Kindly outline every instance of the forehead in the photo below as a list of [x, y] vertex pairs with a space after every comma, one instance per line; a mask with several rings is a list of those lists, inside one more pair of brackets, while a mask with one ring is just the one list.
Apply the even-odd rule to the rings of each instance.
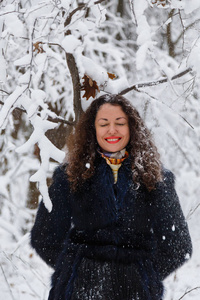
[[123, 111], [120, 105], [114, 105], [107, 103], [101, 106], [97, 113], [96, 119], [105, 118], [107, 119], [118, 118], [122, 117], [127, 119], [127, 116]]

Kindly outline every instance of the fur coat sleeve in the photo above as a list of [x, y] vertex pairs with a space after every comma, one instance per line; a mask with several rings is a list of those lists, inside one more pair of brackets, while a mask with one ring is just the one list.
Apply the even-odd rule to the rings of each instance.
[[32, 246], [47, 264], [54, 268], [57, 260], [62, 250], [64, 241], [66, 237], [70, 227], [71, 221], [71, 212], [69, 200], [69, 190], [68, 183], [64, 171], [64, 166], [59, 166], [55, 171], [53, 176], [53, 180], [52, 184], [49, 189], [49, 193], [53, 206], [52, 210], [50, 214], [44, 205], [43, 201], [41, 202], [39, 207], [34, 225], [31, 232], [31, 244]]
[[174, 175], [168, 170], [164, 170], [164, 181], [157, 184], [156, 190], [151, 193], [152, 200], [155, 204], [153, 213], [155, 217], [154, 224], [154, 229], [155, 238], [157, 242], [157, 251], [154, 257], [154, 266], [158, 273], [159, 273], [162, 280], [166, 278], [170, 274], [183, 264], [185, 261], [189, 259], [192, 253], [192, 246], [191, 239], [189, 234], [188, 227], [186, 222], [180, 205], [179, 200], [174, 187], [175, 182]]

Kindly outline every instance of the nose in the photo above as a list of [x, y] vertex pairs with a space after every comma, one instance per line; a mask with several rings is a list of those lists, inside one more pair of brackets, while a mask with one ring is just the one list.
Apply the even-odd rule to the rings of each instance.
[[108, 131], [109, 134], [112, 135], [116, 134], [117, 133], [117, 129], [115, 124], [110, 124]]

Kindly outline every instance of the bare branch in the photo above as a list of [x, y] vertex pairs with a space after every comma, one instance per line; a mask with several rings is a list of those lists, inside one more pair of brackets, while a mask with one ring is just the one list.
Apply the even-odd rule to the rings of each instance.
[[[129, 1], [129, 3], [131, 11], [133, 18], [132, 16], [133, 23], [137, 26], [138, 26], [137, 21], [137, 19], [135, 13], [134, 6], [134, 2], [130, 0]], [[134, 21], [133, 19], [134, 17]], [[135, 20], [135, 24], [134, 22]]]
[[176, 45], [185, 33], [185, 32], [191, 28], [193, 28], [196, 23], [200, 22], [200, 19], [195, 20], [193, 23], [192, 23], [185, 27], [184, 28], [184, 29], [181, 33], [176, 40], [175, 42], [174, 40], [174, 45]]
[[186, 218], [186, 220], [189, 220], [191, 217], [200, 206], [200, 204], [199, 202], [196, 206], [196, 207], [190, 209], [190, 210]]
[[[88, 8], [87, 3], [81, 3], [77, 8], [72, 11], [66, 19], [64, 25], [65, 27], [70, 24], [72, 18], [75, 13], [80, 10], [84, 9], [84, 10]], [[93, 3], [96, 4], [94, 5], [99, 4], [105, 1], [106, 0], [99, 0]]]
[[[148, 87], [155, 86], [160, 84], [165, 83], [168, 81], [168, 78], [164, 78], [156, 81], [147, 82], [136, 84], [130, 87], [123, 90], [119, 93], [119, 95], [123, 95], [133, 90], [140, 92], [140, 90], [138, 89], [145, 87], [143, 88]], [[192, 71], [192, 69], [190, 68], [187, 69], [175, 75], [171, 78], [171, 81], [181, 77], [188, 73]]]
[[[1, 89], [0, 88], [0, 92], [2, 92], [8, 95], [10, 94], [6, 91]], [[3, 104], [1, 102], [0, 100], [0, 104]]]
[[195, 290], [200, 289], [200, 287], [196, 287], [189, 290], [190, 291], [184, 292], [186, 293], [177, 300], [179, 300], [183, 299], [185, 296]]
[[12, 291], [10, 287], [10, 285], [7, 279], [3, 268], [1, 264], [1, 269], [6, 283], [8, 287], [8, 289], [10, 293], [11, 298], [14, 300], [14, 297]]
[[47, 120], [57, 123], [55, 122], [59, 123], [58, 122], [66, 124], [71, 126], [75, 125], [75, 121], [69, 121], [64, 119], [60, 117], [53, 118], [53, 117], [48, 116]]

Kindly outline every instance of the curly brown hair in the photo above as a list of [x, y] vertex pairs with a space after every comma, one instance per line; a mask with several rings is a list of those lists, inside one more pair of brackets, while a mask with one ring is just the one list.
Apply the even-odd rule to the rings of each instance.
[[[74, 130], [69, 137], [67, 142], [68, 152], [68, 162], [66, 171], [73, 190], [75, 190], [94, 174], [95, 168], [95, 160], [98, 154], [97, 150], [99, 147], [96, 138], [95, 121], [98, 110], [104, 104], [118, 105], [127, 116], [130, 130], [130, 139], [126, 148], [129, 154], [134, 182], [139, 185], [143, 183], [149, 191], [150, 190], [154, 189], [156, 183], [162, 180], [160, 156], [152, 139], [152, 135], [145, 125], [137, 110], [133, 107], [129, 101], [120, 95], [106, 94], [94, 100], [80, 119]], [[87, 164], [91, 165], [88, 169]]]

